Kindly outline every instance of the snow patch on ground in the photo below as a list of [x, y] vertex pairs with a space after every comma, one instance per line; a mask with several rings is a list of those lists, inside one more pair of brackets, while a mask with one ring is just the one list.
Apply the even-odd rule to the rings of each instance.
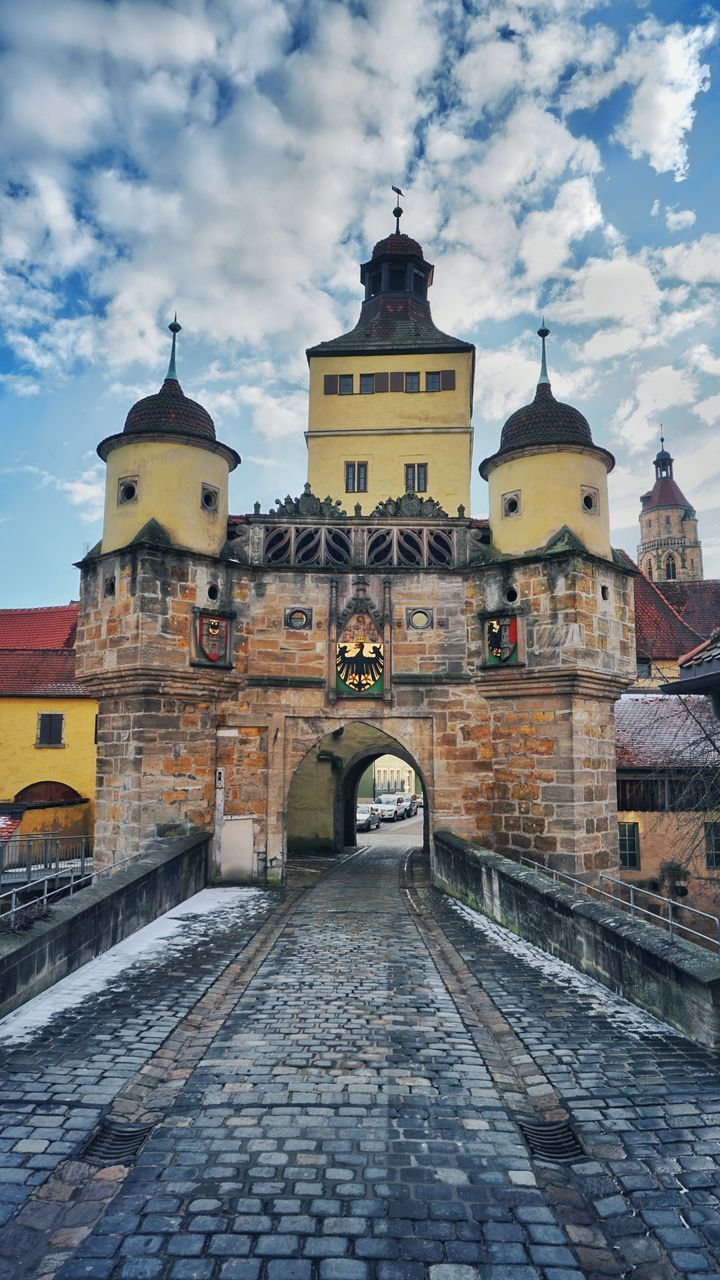
[[651, 1037], [679, 1037], [680, 1033], [591, 978], [512, 933], [480, 913], [455, 900], [448, 899], [449, 905], [490, 941], [506, 952], [518, 958], [554, 982], [573, 990], [584, 999], [588, 1012], [609, 1018], [614, 1025], [636, 1039]]
[[165, 964], [170, 954], [179, 955], [188, 947], [197, 947], [211, 932], [215, 934], [237, 926], [239, 912], [244, 922], [265, 909], [269, 895], [258, 888], [228, 887], [202, 890], [67, 977], [0, 1020], [0, 1043], [15, 1043], [29, 1040], [55, 1016], [81, 1004], [86, 999], [103, 991], [126, 971], [141, 963], [145, 971], [154, 964]]

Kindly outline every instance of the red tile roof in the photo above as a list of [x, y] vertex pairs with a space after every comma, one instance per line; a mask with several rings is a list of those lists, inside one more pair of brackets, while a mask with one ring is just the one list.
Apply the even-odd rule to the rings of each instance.
[[76, 601], [67, 605], [29, 609], [0, 609], [0, 696], [88, 697], [88, 692], [75, 680], [75, 643], [79, 605]]
[[[684, 621], [679, 616], [655, 584], [638, 572], [634, 579], [636, 639], [636, 653], [638, 661], [645, 662], [650, 661], [675, 660], [697, 646], [703, 637]], [[618, 553], [628, 565], [638, 569], [629, 555], [623, 551]]]
[[658, 694], [628, 694], [620, 698], [615, 707], [615, 731], [618, 768], [720, 767], [720, 722], [715, 717], [708, 699], [700, 695], [690, 697]]
[[720, 580], [703, 580], [701, 581], [684, 581], [658, 582], [658, 588], [682, 620], [703, 638], [708, 638], [720, 625]]
[[17, 609], [0, 609], [0, 649], [74, 649], [79, 605], [76, 601], [66, 605], [41, 608]]
[[52, 697], [85, 697], [92, 696], [75, 680], [75, 649], [24, 649], [0, 649], [0, 696], [11, 697], [35, 696]]
[[673, 478], [667, 475], [656, 480], [652, 490], [642, 496], [641, 501], [643, 513], [659, 508], [670, 507], [681, 507], [686, 509], [694, 515], [694, 509], [686, 498]]

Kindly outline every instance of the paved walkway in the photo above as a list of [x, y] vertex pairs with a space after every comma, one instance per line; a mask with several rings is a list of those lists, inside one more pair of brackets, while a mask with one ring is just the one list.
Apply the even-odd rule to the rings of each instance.
[[[53, 1024], [11, 1057], [5, 1102], [16, 1109], [0, 1141], [11, 1173], [8, 1220], [0, 1232], [0, 1275], [105, 1280], [383, 1280], [561, 1280], [628, 1275], [643, 1280], [698, 1276], [720, 1280], [720, 1074], [716, 1060], [661, 1025], [432, 892], [417, 860], [405, 879], [405, 847], [411, 835], [400, 829], [375, 835], [371, 849], [345, 862], [304, 894], [257, 895], [244, 907], [240, 898], [217, 936], [206, 921], [202, 943], [167, 965], [161, 985], [129, 970], [122, 1000], [111, 990]], [[113, 1097], [112, 1115], [153, 1125], [134, 1164], [99, 1168], [82, 1159], [82, 1144]], [[533, 1163], [518, 1128], [518, 1117], [561, 1118], [569, 1113], [587, 1151], [571, 1168]], [[28, 1151], [25, 1118], [39, 1112], [64, 1127], [63, 1148]]]

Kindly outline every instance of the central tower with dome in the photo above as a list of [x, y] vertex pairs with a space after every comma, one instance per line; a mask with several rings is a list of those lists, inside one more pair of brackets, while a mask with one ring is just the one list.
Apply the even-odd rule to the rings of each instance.
[[574, 875], [618, 865], [613, 703], [635, 677], [632, 586], [626, 560], [615, 558], [608, 536], [607, 477], [613, 457], [595, 444], [585, 416], [552, 396], [544, 353], [535, 399], [511, 415], [480, 470], [490, 483], [490, 521], [469, 515], [473, 346], [436, 329], [426, 298], [433, 270], [416, 241], [395, 230], [360, 269], [367, 297], [352, 332], [310, 348], [309, 484], [265, 513], [249, 493], [243, 514], [227, 515], [228, 472], [240, 461], [233, 448], [217, 440], [211, 416], [182, 392], [175, 369], [175, 333], [169, 371], [159, 391], [132, 406], [123, 427], [98, 446], [108, 468], [103, 539], [84, 557], [77, 648], [78, 678], [99, 702], [95, 854], [99, 861], [130, 857], [158, 837], [201, 831], [212, 836], [214, 873], [225, 879], [282, 880], [286, 857], [297, 851], [337, 853], [356, 843], [356, 801], [360, 777], [374, 759], [395, 754], [423, 781], [425, 843], [441, 828], [514, 858], [527, 853]]
[[398, 230], [376, 244], [370, 260], [360, 266], [360, 279], [366, 291], [359, 318], [352, 331], [307, 349], [310, 376], [308, 432], [308, 480], [315, 495], [336, 499], [350, 512], [358, 504], [363, 515], [369, 515], [382, 500], [409, 492], [432, 498], [449, 514], [455, 515], [459, 505], [469, 512], [473, 436], [471, 424], [475, 346], [442, 332], [433, 321], [427, 295], [435, 273], [418, 242]]

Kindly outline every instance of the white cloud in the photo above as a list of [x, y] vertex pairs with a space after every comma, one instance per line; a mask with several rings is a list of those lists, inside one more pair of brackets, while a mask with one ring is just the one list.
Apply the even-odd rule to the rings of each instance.
[[641, 262], [620, 252], [610, 259], [591, 258], [574, 274], [570, 283], [558, 291], [553, 301], [553, 311], [562, 321], [585, 324], [597, 324], [607, 320], [627, 325], [647, 325], [654, 323], [662, 300], [660, 290], [649, 268]]
[[714, 425], [720, 418], [720, 394], [717, 394], [695, 404], [694, 412], [705, 421], [707, 425]]
[[560, 187], [553, 208], [530, 213], [523, 224], [520, 253], [529, 281], [538, 281], [556, 275], [565, 265], [570, 255], [573, 243], [601, 225], [603, 217], [593, 182], [586, 177], [569, 180]]
[[696, 218], [695, 212], [691, 210], [679, 210], [674, 206], [666, 208], [665, 215], [665, 219], [666, 225], [671, 232], [682, 230], [694, 225]]
[[703, 283], [720, 283], [720, 234], [705, 234], [696, 241], [686, 244], [669, 247], [660, 253], [660, 260], [668, 275], [695, 285]]
[[672, 407], [692, 404], [696, 397], [697, 387], [695, 379], [682, 370], [666, 365], [642, 373], [637, 379], [633, 393], [618, 406], [612, 425], [614, 437], [624, 441], [632, 452], [641, 451], [657, 434], [662, 411]]

